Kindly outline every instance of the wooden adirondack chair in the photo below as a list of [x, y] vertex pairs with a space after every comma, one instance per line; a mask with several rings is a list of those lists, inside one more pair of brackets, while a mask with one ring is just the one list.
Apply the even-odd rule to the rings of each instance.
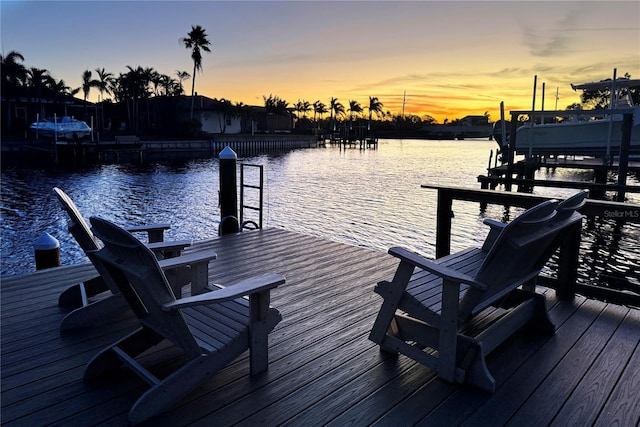
[[[126, 302], [118, 294], [117, 288], [101, 276], [75, 285], [63, 291], [59, 297], [59, 305], [70, 305], [78, 307], [65, 316], [61, 324], [61, 330], [67, 330], [95, 325], [107, 322], [113, 314], [124, 312], [128, 310]], [[217, 257], [214, 251], [204, 251], [190, 254], [186, 256], [180, 256], [183, 248], [192, 245], [190, 241], [163, 242], [162, 232], [170, 227], [164, 224], [155, 225], [131, 227], [127, 229], [134, 232], [149, 231], [149, 241], [147, 245], [161, 261], [161, 265], [165, 269], [176, 292], [186, 284], [192, 283], [192, 292], [203, 291], [208, 279], [208, 263]], [[60, 203], [63, 210], [68, 214], [69, 220], [68, 229], [85, 253], [101, 249], [100, 242], [94, 235], [73, 201], [65, 192], [58, 188], [53, 188], [54, 192]], [[99, 295], [107, 292], [107, 295]]]
[[[442, 378], [451, 382], [468, 383], [491, 392], [495, 391], [495, 380], [486, 366], [485, 356], [523, 326], [528, 325], [552, 333], [556, 331], [547, 314], [545, 298], [531, 290], [539, 273], [566, 233], [581, 222], [581, 215], [566, 204], [560, 215], [556, 201], [548, 201], [528, 210], [505, 226], [494, 226], [482, 247], [468, 249], [433, 261], [401, 248], [393, 247], [388, 252], [401, 260], [391, 282], [385, 281], [379, 282], [375, 290], [384, 300], [369, 337], [385, 351], [404, 354], [434, 370]], [[528, 289], [518, 289], [523, 285]]]
[[[101, 270], [109, 274], [136, 314], [141, 325], [139, 329], [102, 351], [88, 363], [84, 376], [87, 380], [96, 378], [122, 366], [127, 367], [152, 386], [133, 406], [128, 417], [131, 423], [141, 422], [169, 409], [194, 389], [207, 381], [219, 370], [246, 350], [250, 348], [250, 371], [252, 375], [268, 369], [268, 335], [281, 319], [280, 312], [269, 306], [271, 289], [286, 282], [283, 276], [270, 274], [244, 280], [230, 286], [194, 296], [177, 299], [152, 252], [128, 232], [103, 219], [92, 217], [90, 221], [96, 234], [104, 243], [104, 248], [89, 254]], [[165, 378], [157, 378], [136, 361], [136, 356], [166, 339], [181, 349], [189, 360]], [[248, 295], [250, 299], [241, 298]]]

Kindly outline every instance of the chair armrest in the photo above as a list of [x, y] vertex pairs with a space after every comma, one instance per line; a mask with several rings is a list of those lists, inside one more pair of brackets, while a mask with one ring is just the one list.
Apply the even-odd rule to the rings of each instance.
[[170, 225], [165, 223], [160, 223], [156, 224], [152, 224], [131, 226], [123, 227], [131, 233], [138, 232], [146, 232], [148, 235], [148, 242], [151, 243], [162, 242], [164, 239], [164, 231], [170, 229]]
[[506, 226], [506, 224], [496, 220], [489, 218], [485, 218], [483, 221], [484, 224], [489, 226], [492, 230], [496, 228], [499, 232], [500, 231]]
[[486, 290], [487, 286], [477, 281], [469, 275], [455, 270], [449, 267], [436, 263], [421, 256], [415, 253], [399, 247], [393, 247], [389, 249], [388, 253], [402, 260], [444, 279], [458, 283], [463, 283], [482, 290]]
[[488, 251], [493, 245], [493, 244], [500, 234], [504, 228], [505, 228], [506, 224], [496, 220], [488, 218], [485, 218], [482, 222], [490, 227], [490, 231], [483, 244], [482, 249], [484, 251]]
[[192, 244], [192, 241], [188, 240], [179, 240], [177, 241], [173, 241], [165, 242], [163, 241], [152, 243], [145, 244], [149, 249], [156, 254], [159, 253], [163, 254], [164, 257], [172, 257], [179, 256], [182, 250]]
[[164, 270], [187, 266], [195, 263], [207, 261], [216, 259], [217, 255], [215, 251], [211, 250], [205, 250], [191, 253], [177, 257], [160, 260], [158, 262], [161, 268]]
[[166, 311], [198, 305], [214, 303], [219, 303], [271, 289], [285, 283], [285, 278], [281, 275], [271, 273], [243, 280], [233, 285], [190, 297], [186, 297], [178, 300], [163, 304], [162, 308]]

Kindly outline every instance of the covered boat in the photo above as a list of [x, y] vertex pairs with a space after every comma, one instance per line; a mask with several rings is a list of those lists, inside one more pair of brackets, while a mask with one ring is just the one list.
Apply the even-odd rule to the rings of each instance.
[[630, 150], [630, 154], [640, 154], [640, 107], [632, 102], [631, 89], [640, 88], [640, 79], [633, 80], [624, 78], [576, 85], [571, 85], [574, 90], [607, 90], [612, 94], [609, 108], [610, 114], [605, 110], [572, 110], [564, 112], [532, 112], [533, 119], [518, 128], [515, 140], [515, 154], [534, 155], [578, 155], [600, 157], [614, 157], [619, 153], [622, 137], [622, 122], [624, 114], [629, 113], [633, 114]]
[[60, 140], [74, 141], [78, 142], [86, 138], [90, 137], [92, 130], [85, 121], [80, 121], [68, 116], [64, 116], [60, 118], [50, 118], [32, 123], [30, 126], [30, 130], [39, 136]]

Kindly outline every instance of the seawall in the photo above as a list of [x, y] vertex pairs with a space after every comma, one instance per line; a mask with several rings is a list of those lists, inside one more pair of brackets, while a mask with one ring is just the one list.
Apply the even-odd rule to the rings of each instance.
[[304, 148], [312, 148], [317, 146], [317, 138], [312, 135], [215, 135], [208, 139], [194, 140], [141, 140], [134, 136], [119, 136], [115, 140], [81, 144], [69, 143], [54, 143], [40, 141], [34, 144], [14, 144], [10, 147], [3, 147], [3, 161], [30, 162], [60, 164], [78, 163], [89, 164], [148, 163], [162, 161], [201, 159], [216, 157], [224, 147], [229, 146], [241, 157], [263, 154], [283, 152]]

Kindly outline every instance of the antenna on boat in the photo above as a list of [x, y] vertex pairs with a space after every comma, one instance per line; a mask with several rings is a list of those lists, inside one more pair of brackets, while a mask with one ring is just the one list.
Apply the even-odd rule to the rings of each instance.
[[541, 124], [544, 124], [545, 99], [546, 83], [546, 82], [543, 82], [542, 85], [542, 96], [541, 109], [542, 113], [541, 118]]
[[[537, 76], [538, 75], [534, 75], [533, 93], [532, 108], [530, 120], [532, 122], [530, 123], [531, 127], [533, 127], [535, 122], [534, 117], [535, 106], [536, 100]], [[533, 139], [532, 139], [529, 134], [528, 138], [529, 142], [529, 153], [528, 158], [532, 158], [532, 147]]]
[[554, 108], [557, 112], [558, 107], [559, 93], [559, 88], [558, 86], [556, 90], [555, 103], [555, 108]]

